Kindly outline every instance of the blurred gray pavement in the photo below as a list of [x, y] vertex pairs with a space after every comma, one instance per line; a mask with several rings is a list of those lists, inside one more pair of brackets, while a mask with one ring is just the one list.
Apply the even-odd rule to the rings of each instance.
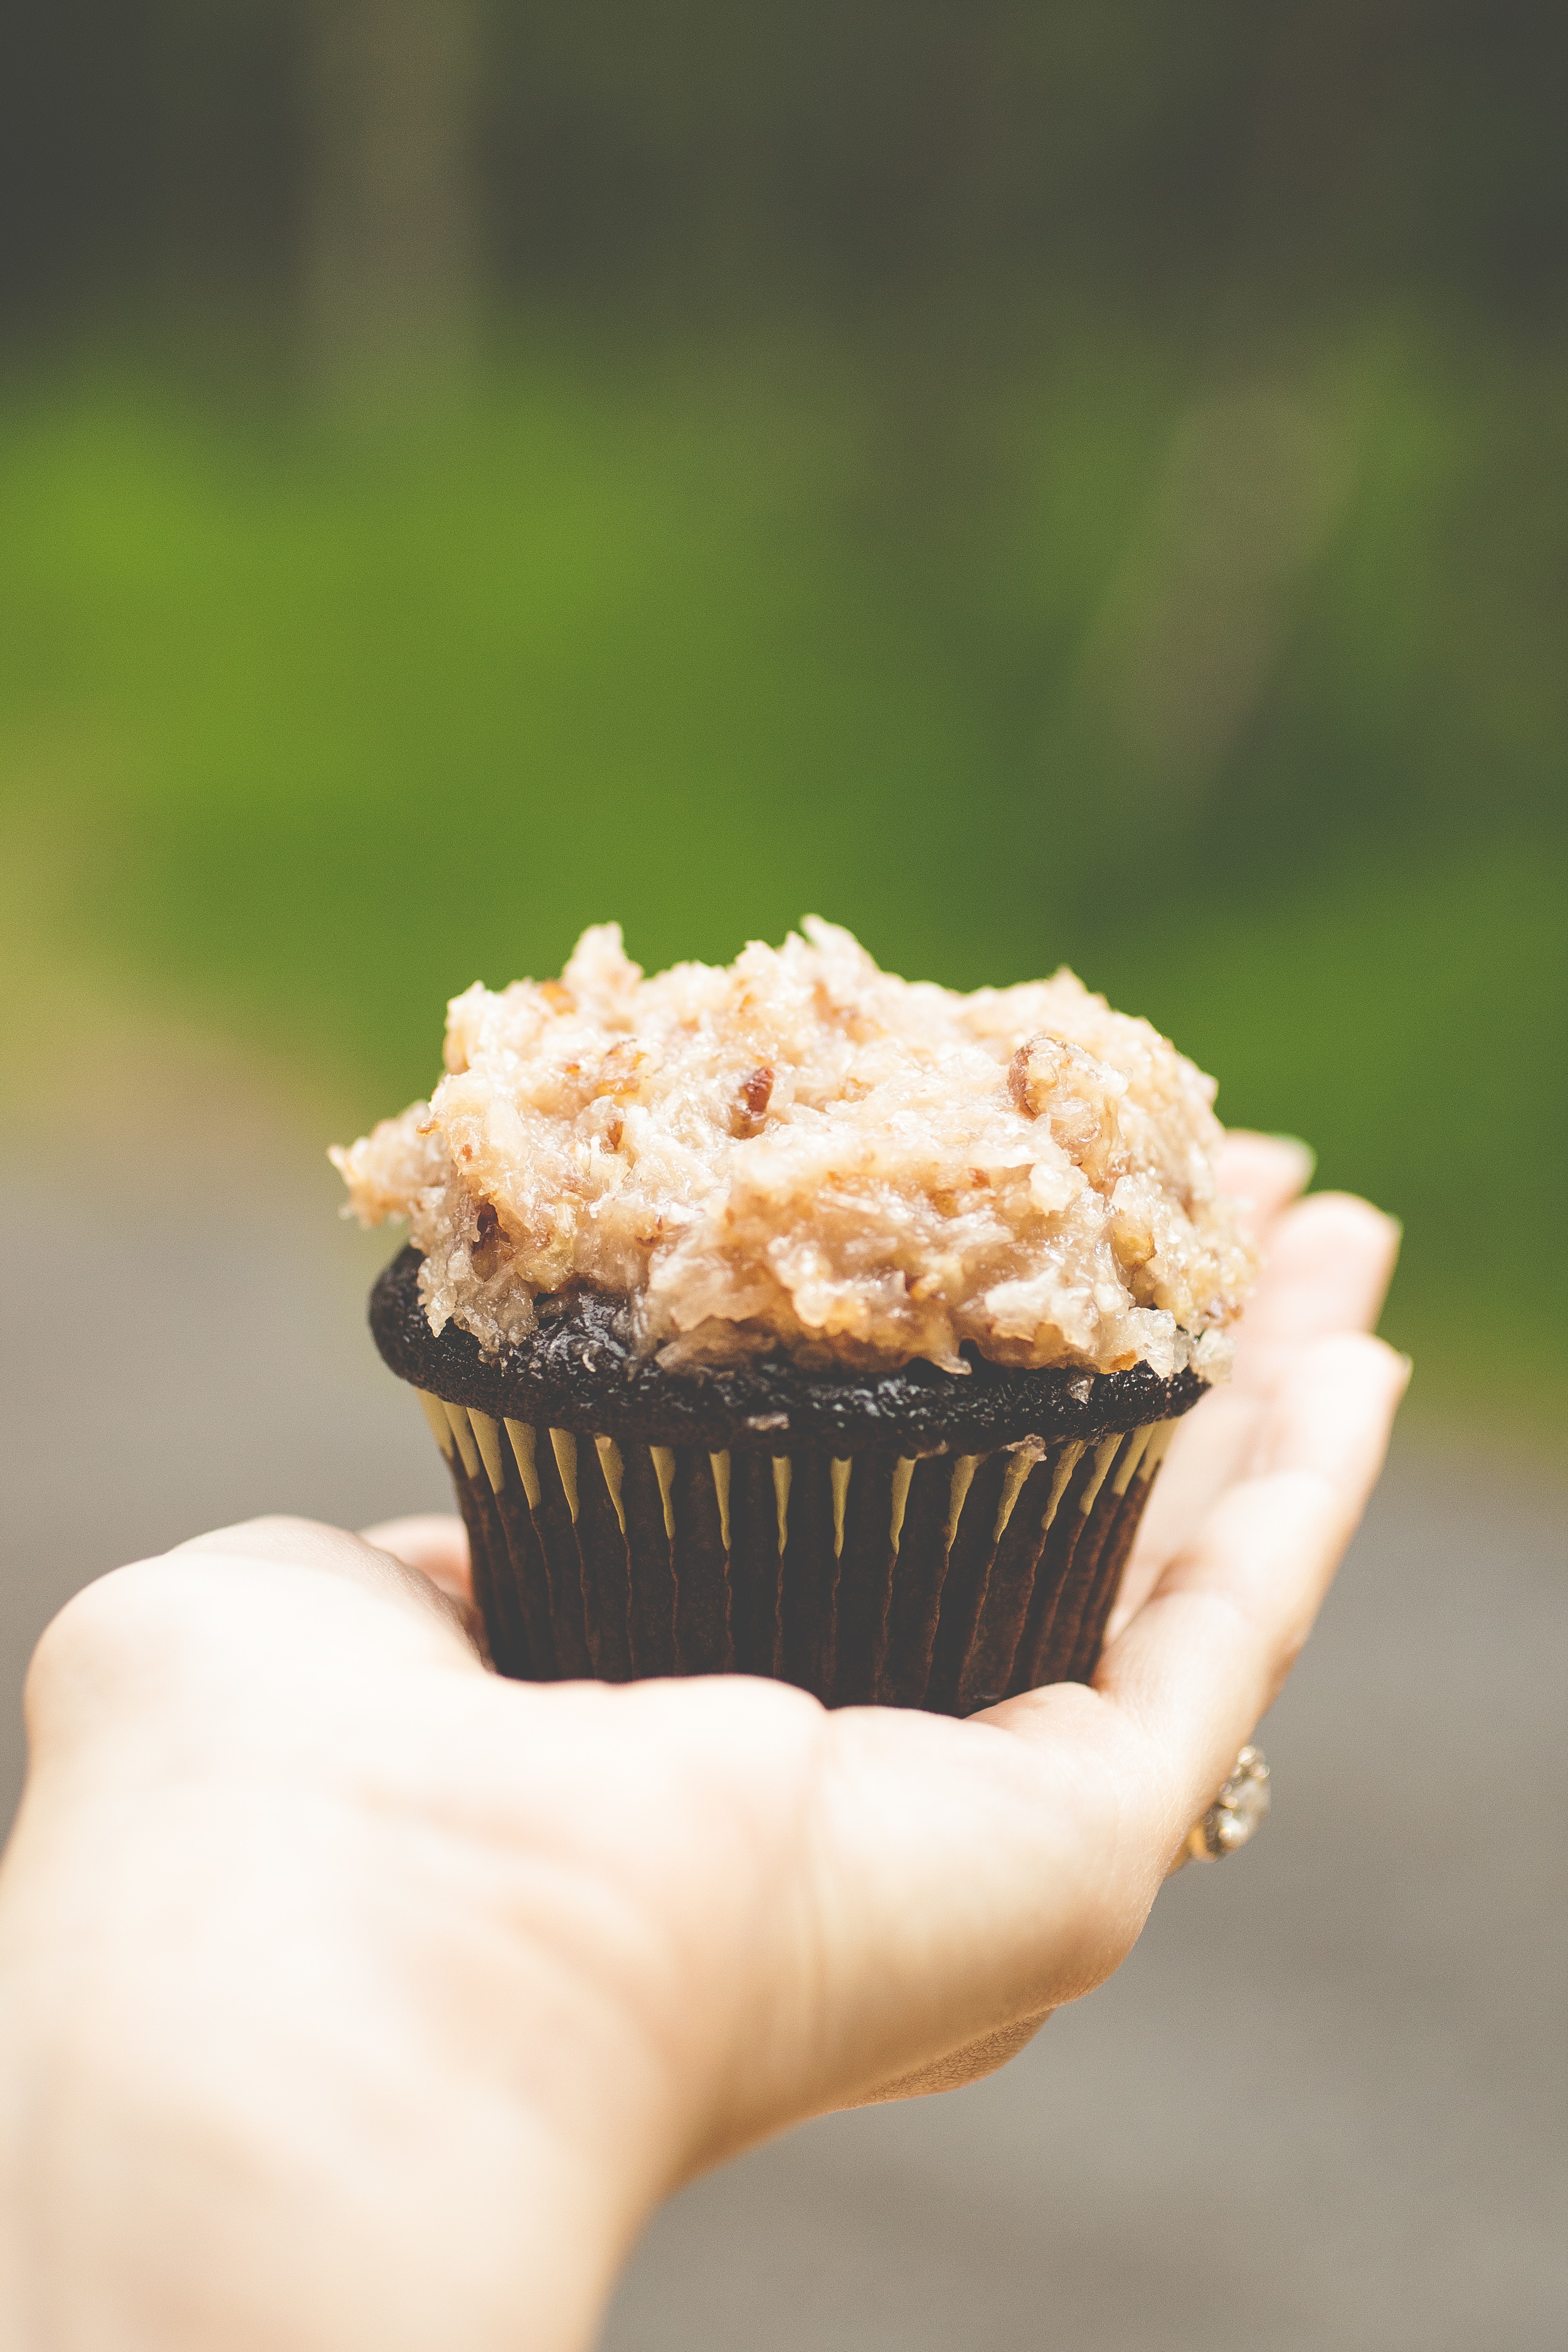
[[[1568, 1483], [1494, 1448], [1426, 1436], [1403, 1443], [1321, 1628], [1263, 1735], [1274, 1768], [1275, 1817], [1253, 1850], [1173, 1881], [1139, 1949], [1110, 1986], [1056, 2020], [1010, 2070], [967, 2093], [820, 2122], [696, 2185], [658, 2219], [616, 2301], [605, 2352], [1560, 2352], [1568, 2340], [1568, 1946], [1564, 1879]], [[446, 1503], [442, 1472], [416, 1407], [376, 1362], [362, 1318], [369, 1276], [395, 1244], [336, 1224], [334, 1180], [258, 1167], [250, 1191], [195, 1168], [139, 1179], [124, 1150], [109, 1164], [82, 1146], [0, 1177], [4, 1297], [0, 1626], [6, 1811], [21, 1776], [18, 1696], [26, 1653], [53, 1610], [90, 1576], [206, 1526], [281, 1507], [352, 1523]]]

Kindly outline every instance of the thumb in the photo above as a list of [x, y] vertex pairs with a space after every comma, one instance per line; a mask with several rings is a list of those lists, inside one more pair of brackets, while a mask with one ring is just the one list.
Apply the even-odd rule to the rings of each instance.
[[455, 1601], [404, 1562], [338, 1528], [274, 1516], [202, 1534], [166, 1553], [114, 1570], [79, 1592], [46, 1630], [31, 1664], [25, 1697], [29, 1748], [35, 1760], [56, 1746], [117, 1738], [122, 1727], [138, 1719], [214, 1728], [267, 1716], [298, 1717], [309, 1693], [334, 1689], [340, 1707], [345, 1675], [359, 1679], [370, 1667], [413, 1669], [443, 1662], [482, 1671]]

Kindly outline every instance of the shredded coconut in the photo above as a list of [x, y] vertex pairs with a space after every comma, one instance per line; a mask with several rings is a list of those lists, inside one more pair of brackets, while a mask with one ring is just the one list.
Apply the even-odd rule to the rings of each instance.
[[1147, 1023], [1114, 1013], [1071, 975], [968, 995], [883, 973], [848, 932], [811, 918], [778, 951], [753, 942], [726, 970], [690, 962], [646, 980], [612, 924], [586, 930], [560, 980], [469, 990], [449, 1004], [443, 1077], [431, 1097], [332, 1157], [363, 1223], [405, 1216], [424, 1259], [420, 1290], [433, 1332], [453, 1320], [491, 1354], [535, 1328], [537, 1297], [580, 1286], [629, 1298], [640, 1344], [673, 1369], [779, 1350], [807, 1367], [875, 1369], [921, 1358], [962, 1372], [964, 1343], [1000, 1365], [1182, 1370], [1221, 1378], [1254, 1260], [1215, 1178], [1215, 1086]]

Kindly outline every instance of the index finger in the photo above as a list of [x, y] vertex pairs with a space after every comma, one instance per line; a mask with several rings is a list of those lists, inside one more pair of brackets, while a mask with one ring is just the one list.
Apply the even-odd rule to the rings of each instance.
[[360, 1530], [360, 1540], [387, 1553], [429, 1580], [465, 1608], [472, 1608], [474, 1601], [468, 1536], [461, 1519], [450, 1515], [417, 1514], [379, 1523]]

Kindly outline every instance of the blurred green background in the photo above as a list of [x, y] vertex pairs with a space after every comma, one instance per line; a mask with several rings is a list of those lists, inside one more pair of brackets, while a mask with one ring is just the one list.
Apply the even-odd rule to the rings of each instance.
[[1311, 1139], [1324, 1181], [1369, 1191], [1405, 1219], [1406, 1254], [1385, 1328], [1418, 1357], [1418, 1401], [1544, 1429], [1562, 1408], [1568, 717], [1568, 151], [1558, 119], [1568, 18], [1519, 0], [1295, 5], [808, 0], [788, 11], [701, 0], [598, 0], [568, 12], [468, 0], [64, 0], [11, 19], [0, 124], [0, 748], [13, 1123], [79, 983], [202, 1027], [297, 1084], [306, 1119], [347, 1135], [428, 1086], [447, 993], [557, 968], [584, 923], [616, 916], [641, 961], [728, 955], [816, 910], [853, 927], [885, 964], [966, 987], [1072, 965], [1219, 1074], [1223, 1115]]

